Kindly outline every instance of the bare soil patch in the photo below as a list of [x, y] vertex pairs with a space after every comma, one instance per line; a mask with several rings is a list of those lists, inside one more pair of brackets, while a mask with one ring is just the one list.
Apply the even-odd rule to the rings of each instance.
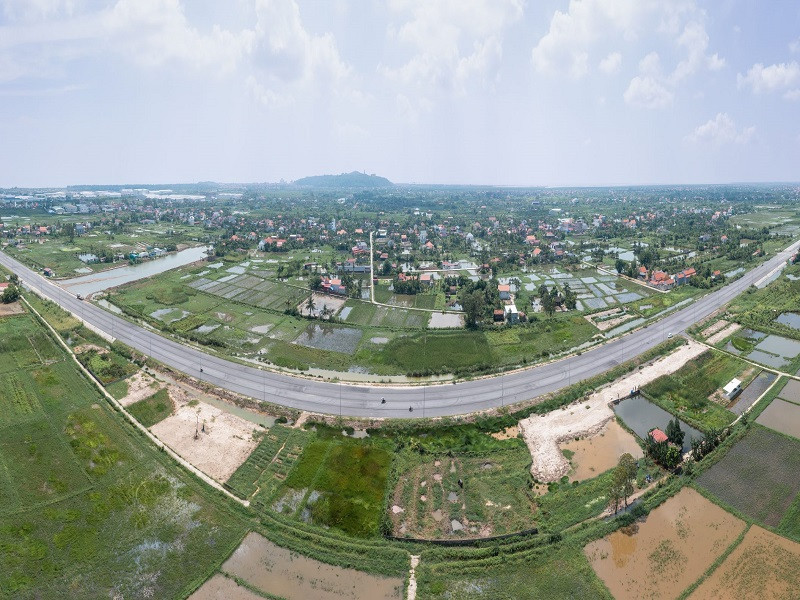
[[[585, 316], [586, 320], [596, 327], [600, 331], [606, 331], [615, 327], [635, 317], [635, 315], [624, 311], [620, 308], [616, 308]], [[611, 315], [619, 315], [614, 317], [605, 319]]]
[[495, 432], [490, 434], [494, 439], [501, 440], [511, 439], [515, 438], [519, 436], [519, 426], [513, 426], [505, 429], [499, 432]]
[[586, 400], [581, 400], [561, 409], [542, 415], [534, 415], [520, 421], [519, 425], [532, 456], [531, 474], [539, 481], [548, 482], [556, 481], [569, 472], [570, 465], [557, 444], [579, 437], [591, 437], [600, 433], [614, 416], [610, 403], [614, 400], [628, 395], [631, 389], [639, 388], [662, 376], [675, 372], [690, 360], [707, 351], [703, 345], [690, 341], [672, 353], [636, 370], [594, 393]]
[[724, 562], [695, 591], [690, 597], [693, 600], [739, 600], [745, 598], [759, 598], [763, 600], [773, 600], [794, 599], [798, 597], [797, 585], [800, 580], [800, 544], [784, 538], [756, 526], [752, 526], [742, 541]]
[[127, 379], [128, 391], [127, 395], [120, 400], [121, 404], [126, 407], [139, 401], [148, 398], [167, 385], [164, 382], [156, 380], [154, 377], [140, 370]]
[[616, 466], [620, 455], [628, 452], [636, 459], [642, 457], [643, 453], [634, 436], [619, 425], [615, 420], [611, 420], [597, 435], [576, 441], [572, 440], [561, 445], [561, 450], [568, 450], [574, 453], [570, 461], [572, 465], [572, 470], [569, 475], [571, 479], [579, 481], [592, 478]]
[[171, 397], [177, 406], [175, 413], [152, 427], [151, 431], [177, 453], [208, 475], [221, 482], [227, 481], [233, 473], [247, 458], [259, 443], [254, 434], [258, 431], [254, 424], [203, 402], [189, 403], [181, 393]]
[[653, 511], [642, 521], [587, 545], [584, 551], [597, 575], [601, 578], [616, 599], [652, 599], [675, 598], [692, 583], [698, 579], [730, 545], [744, 529], [745, 523], [712, 503], [691, 488], [684, 488], [675, 496]]
[[0, 302], [0, 317], [22, 314], [25, 312], [23, 307], [21, 305], [19, 301], [5, 304]]
[[707, 338], [730, 324], [729, 322], [723, 319], [720, 319], [704, 329], [700, 334], [700, 337]]
[[316, 600], [401, 600], [404, 584], [403, 579], [379, 577], [351, 569], [332, 566], [297, 554], [275, 545], [257, 533], [250, 533], [221, 568], [224, 572], [240, 578], [263, 592], [290, 600], [306, 600], [312, 598]]
[[108, 349], [94, 344], [88, 343], [86, 344], [78, 345], [73, 348], [73, 352], [77, 355], [93, 350], [102, 355], [108, 353], [109, 351]]
[[737, 323], [732, 323], [720, 331], [717, 332], [705, 340], [709, 345], [713, 345], [723, 340], [734, 333], [743, 327]]

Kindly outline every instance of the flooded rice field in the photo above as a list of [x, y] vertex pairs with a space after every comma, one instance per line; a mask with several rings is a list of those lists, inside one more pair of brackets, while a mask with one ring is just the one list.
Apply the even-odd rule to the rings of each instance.
[[363, 335], [363, 331], [359, 329], [344, 327], [336, 327], [329, 325], [310, 324], [294, 341], [295, 344], [322, 350], [334, 351], [349, 354], [354, 353]]
[[759, 416], [756, 421], [758, 423], [781, 433], [800, 439], [800, 405], [790, 402], [779, 397], [774, 399], [766, 409]]
[[795, 403], [800, 404], [800, 381], [794, 380], [789, 380], [779, 394], [780, 397], [791, 402]]
[[[289, 600], [306, 600], [311, 598], [319, 600], [401, 600], [404, 584], [403, 579], [379, 577], [351, 569], [332, 566], [300, 555], [278, 546], [256, 533], [249, 533], [240, 546], [222, 566], [222, 571], [239, 578], [260, 591]], [[206, 600], [206, 596], [197, 599]]]
[[738, 600], [744, 598], [797, 598], [797, 582], [800, 578], [800, 545], [754, 525], [749, 530], [742, 541], [722, 564], [688, 597], [692, 600]]
[[624, 429], [615, 421], [610, 421], [599, 434], [591, 437], [564, 443], [560, 445], [562, 450], [567, 450], [574, 453], [571, 458], [572, 470], [570, 474], [570, 480], [584, 480], [592, 478], [616, 466], [620, 456], [625, 453], [629, 453], [636, 459], [642, 457], [643, 453], [634, 436]]
[[733, 405], [727, 409], [737, 415], [741, 415], [770, 387], [777, 377], [777, 374], [767, 371], [762, 371], [742, 392], [735, 400]]
[[217, 574], [210, 579], [194, 593], [190, 596], [188, 600], [263, 600], [263, 597], [251, 591], [247, 588], [239, 585], [236, 581], [221, 574]]
[[[673, 416], [667, 411], [652, 403], [642, 396], [637, 396], [623, 400], [612, 408], [622, 421], [642, 439], [645, 439], [648, 433], [652, 428], [657, 427], [663, 431]], [[687, 452], [690, 447], [691, 439], [703, 439], [704, 435], [698, 430], [681, 421], [681, 427], [685, 433], [683, 452]]]
[[788, 326], [796, 330], [800, 330], [800, 313], [789, 312], [785, 312], [780, 315], [776, 320], [777, 322]]
[[744, 529], [745, 523], [709, 501], [692, 488], [683, 488], [678, 494], [650, 513], [646, 518], [587, 545], [583, 550], [594, 570], [616, 599], [649, 599], [676, 598], [714, 563]]
[[463, 326], [463, 316], [460, 314], [444, 314], [434, 312], [436, 313], [431, 313], [430, 320], [427, 326], [432, 329], [441, 328], [457, 328]]

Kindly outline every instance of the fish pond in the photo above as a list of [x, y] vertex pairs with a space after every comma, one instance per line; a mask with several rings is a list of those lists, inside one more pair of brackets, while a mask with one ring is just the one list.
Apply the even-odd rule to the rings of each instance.
[[[618, 417], [642, 439], [646, 439], [648, 432], [655, 427], [665, 430], [668, 423], [673, 419], [673, 415], [649, 401], [640, 395], [625, 399], [612, 408]], [[704, 436], [702, 432], [681, 421], [681, 427], [685, 434], [682, 452], [688, 452], [692, 439], [702, 440]]]

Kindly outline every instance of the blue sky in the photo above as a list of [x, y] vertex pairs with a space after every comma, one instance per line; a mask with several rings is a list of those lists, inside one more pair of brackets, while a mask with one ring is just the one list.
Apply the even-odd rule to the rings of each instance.
[[151, 183], [203, 181], [289, 181], [306, 175], [357, 170], [384, 175], [397, 182], [517, 185], [586, 185], [800, 180], [800, 2], [743, 0], [413, 0], [0, 0], [0, 186], [42, 186], [87, 183]]

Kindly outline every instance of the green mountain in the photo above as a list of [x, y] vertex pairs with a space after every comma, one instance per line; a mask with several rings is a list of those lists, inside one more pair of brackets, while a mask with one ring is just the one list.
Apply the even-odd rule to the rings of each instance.
[[367, 188], [390, 187], [394, 185], [392, 182], [385, 178], [373, 174], [369, 175], [355, 171], [350, 173], [345, 173], [337, 175], [325, 175], [305, 177], [297, 180], [294, 183], [301, 186], [312, 187], [335, 188]]

